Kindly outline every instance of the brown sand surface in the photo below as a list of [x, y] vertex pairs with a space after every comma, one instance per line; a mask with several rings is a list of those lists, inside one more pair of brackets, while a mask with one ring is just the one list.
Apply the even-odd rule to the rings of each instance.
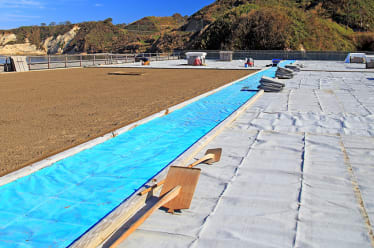
[[[249, 74], [249, 71], [229, 70], [155, 69], [100, 69], [89, 68], [85, 69], [76, 69], [40, 71], [21, 73], [0, 73], [0, 176], [21, 168], [31, 163], [104, 134], [201, 94]], [[108, 73], [117, 71], [130, 72], [144, 72], [144, 75], [108, 75]]]

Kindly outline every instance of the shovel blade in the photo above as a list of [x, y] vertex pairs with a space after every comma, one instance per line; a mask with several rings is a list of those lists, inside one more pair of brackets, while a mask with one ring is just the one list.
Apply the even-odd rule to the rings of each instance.
[[163, 207], [173, 210], [188, 209], [190, 206], [195, 190], [200, 175], [201, 169], [197, 168], [189, 168], [185, 167], [171, 166], [169, 169], [166, 179], [161, 191], [160, 196], [161, 197], [175, 187], [179, 185], [182, 187], [180, 192], [177, 197], [172, 200], [164, 205]]
[[222, 148], [217, 148], [213, 149], [208, 149], [205, 154], [205, 155], [212, 154], [213, 156], [213, 158], [206, 161], [205, 163], [210, 164], [217, 162], [220, 160], [222, 152]]

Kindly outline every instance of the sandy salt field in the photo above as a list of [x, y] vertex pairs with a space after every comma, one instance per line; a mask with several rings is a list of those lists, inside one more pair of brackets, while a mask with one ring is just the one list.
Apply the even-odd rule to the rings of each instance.
[[[43, 71], [23, 73], [0, 74], [0, 176], [8, 173], [47, 156], [76, 145], [140, 119], [230, 82], [249, 74], [249, 71], [227, 70], [201, 70], [151, 69], [147, 70], [137, 69], [91, 69], [78, 69]], [[139, 76], [108, 75], [108, 73], [113, 71], [134, 72], [143, 72], [146, 74]]]

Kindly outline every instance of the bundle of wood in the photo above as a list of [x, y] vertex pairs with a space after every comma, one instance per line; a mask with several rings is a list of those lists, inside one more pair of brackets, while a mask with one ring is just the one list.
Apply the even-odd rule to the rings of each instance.
[[284, 83], [279, 80], [272, 78], [264, 76], [263, 76], [260, 81], [260, 85], [258, 88], [263, 90], [266, 92], [278, 92], [282, 90], [285, 85]]

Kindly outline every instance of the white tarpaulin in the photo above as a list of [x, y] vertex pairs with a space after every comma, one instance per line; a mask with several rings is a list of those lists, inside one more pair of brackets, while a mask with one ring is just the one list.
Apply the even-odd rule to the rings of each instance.
[[358, 63], [354, 61], [356, 61], [360, 62], [359, 61], [363, 60], [362, 64], [363, 63], [364, 63], [366, 56], [366, 54], [364, 53], [349, 53], [346, 58], [345, 61], [345, 63]]

